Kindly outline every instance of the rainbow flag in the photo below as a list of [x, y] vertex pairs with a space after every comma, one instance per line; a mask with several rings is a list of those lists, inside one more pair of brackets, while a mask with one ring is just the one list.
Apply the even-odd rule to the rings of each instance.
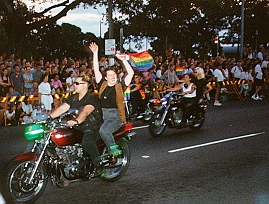
[[147, 70], [151, 68], [154, 62], [153, 58], [149, 53], [147, 49], [146, 51], [144, 51], [132, 54], [129, 54], [130, 59], [129, 60], [130, 63], [132, 67], [139, 70], [140, 71]]
[[184, 67], [182, 66], [177, 66], [175, 71], [177, 72], [175, 73], [183, 74], [184, 72]]
[[124, 92], [124, 99], [125, 101], [129, 101], [130, 99], [130, 91], [131, 89], [129, 85]]

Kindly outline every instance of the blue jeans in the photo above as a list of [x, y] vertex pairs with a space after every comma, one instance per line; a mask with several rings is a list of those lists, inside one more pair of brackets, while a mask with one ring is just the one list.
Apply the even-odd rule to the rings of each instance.
[[123, 123], [121, 119], [120, 118], [119, 113], [117, 108], [104, 108], [102, 109], [103, 115], [103, 119], [104, 121], [101, 127], [99, 132], [102, 139], [105, 143], [107, 147], [109, 147], [115, 145], [115, 141], [112, 133], [113, 133], [119, 129], [122, 125]]

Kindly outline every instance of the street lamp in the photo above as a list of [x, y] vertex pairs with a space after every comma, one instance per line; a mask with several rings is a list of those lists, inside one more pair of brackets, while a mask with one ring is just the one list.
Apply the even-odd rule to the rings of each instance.
[[101, 40], [101, 25], [103, 18], [104, 13], [103, 15], [103, 13], [101, 14], [96, 6], [94, 6], [94, 9], [96, 9], [100, 17], [99, 30], [99, 34]]

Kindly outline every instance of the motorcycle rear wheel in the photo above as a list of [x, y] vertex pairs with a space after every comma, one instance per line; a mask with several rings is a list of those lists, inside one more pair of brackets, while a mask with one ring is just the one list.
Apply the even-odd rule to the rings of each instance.
[[32, 203], [38, 199], [42, 194], [46, 187], [48, 179], [47, 171], [44, 165], [40, 165], [36, 172], [33, 179], [29, 185], [28, 181], [33, 170], [35, 165], [34, 161], [13, 161], [8, 165], [4, 182], [4, 196], [8, 203], [14, 203], [12, 202], [21, 203]]
[[130, 163], [130, 159], [131, 155], [129, 146], [126, 140], [121, 139], [117, 141], [116, 140], [116, 144], [120, 147], [118, 147], [122, 152], [123, 153], [116, 158], [117, 162], [116, 165], [105, 165], [107, 175], [103, 177], [101, 177], [103, 180], [111, 182], [118, 180], [123, 177], [126, 172], [128, 168]]
[[162, 125], [160, 119], [161, 121], [162, 114], [158, 113], [158, 114], [153, 115], [149, 125], [149, 131], [152, 136], [155, 137], [159, 136], [165, 131], [166, 125], [163, 124]]

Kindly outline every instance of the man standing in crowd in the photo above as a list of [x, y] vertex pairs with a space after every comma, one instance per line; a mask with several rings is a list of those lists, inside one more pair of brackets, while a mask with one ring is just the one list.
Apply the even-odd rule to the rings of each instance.
[[242, 61], [238, 61], [236, 66], [235, 66], [231, 69], [231, 73], [232, 73], [235, 80], [240, 80], [240, 76], [242, 71], [243, 71], [242, 65]]
[[39, 83], [43, 82], [41, 81], [43, 74], [42, 66], [39, 62], [37, 63], [36, 64], [36, 69], [33, 74], [33, 80]]
[[218, 62], [216, 62], [214, 63], [215, 69], [213, 73], [216, 80], [216, 88], [215, 99], [214, 106], [220, 106], [223, 104], [219, 102], [219, 95], [222, 87], [222, 83], [224, 79], [224, 77], [222, 71], [220, 70], [222, 67], [222, 65]]
[[262, 61], [263, 60], [259, 59], [258, 58], [257, 63], [254, 70], [255, 77], [254, 82], [256, 87], [255, 92], [253, 96], [251, 98], [255, 100], [262, 100], [262, 99], [258, 94], [261, 89], [262, 89], [263, 81], [263, 73], [261, 67]]
[[11, 85], [14, 87], [15, 91], [19, 92], [22, 96], [23, 92], [23, 82], [24, 82], [22, 73], [20, 72], [20, 68], [18, 64], [14, 64], [14, 71], [11, 75], [10, 77]]

